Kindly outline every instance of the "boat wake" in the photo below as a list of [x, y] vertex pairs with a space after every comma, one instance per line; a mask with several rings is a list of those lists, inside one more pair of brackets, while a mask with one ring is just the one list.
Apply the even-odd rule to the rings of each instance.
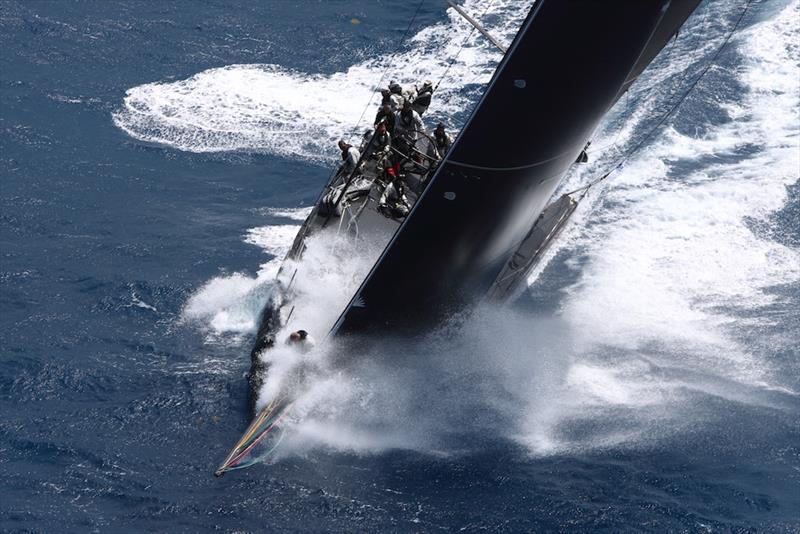
[[[127, 90], [122, 108], [112, 114], [115, 125], [136, 139], [191, 152], [251, 151], [328, 164], [337, 156], [336, 141], [348, 132], [361, 132], [372, 124], [380, 95], [375, 93], [375, 86], [384, 71], [388, 69], [385, 85], [392, 79], [407, 83], [420, 83], [425, 80], [441, 81], [429, 118], [446, 121], [450, 127], [463, 121], [483, 86], [490, 78], [501, 55], [460, 17], [449, 9], [447, 21], [422, 29], [410, 39], [406, 48], [395, 56], [382, 56], [350, 67], [347, 71], [327, 75], [296, 72], [271, 64], [233, 65], [207, 70], [182, 81], [144, 84]], [[463, 7], [483, 16], [500, 38], [510, 43], [532, 1], [496, 0], [488, 9], [479, 0], [468, 0]], [[399, 66], [415, 65], [413, 72], [399, 72]], [[472, 32], [462, 51], [458, 49]], [[456, 59], [448, 68], [450, 58]], [[361, 117], [367, 103], [367, 112]]]
[[[786, 187], [797, 182], [800, 157], [797, 72], [800, 2], [758, 16], [764, 20], [740, 31], [716, 66], [661, 132], [618, 173], [583, 202], [574, 221], [532, 277], [525, 307], [541, 311], [479, 309], [456, 325], [414, 342], [383, 340], [373, 351], [343, 365], [335, 360], [336, 347], [328, 344], [304, 355], [280, 348], [269, 356], [275, 366], [262, 396], [263, 403], [302, 370], [304, 388], [286, 419], [286, 437], [277, 457], [322, 447], [357, 452], [375, 452], [396, 448], [454, 455], [499, 439], [513, 440], [535, 455], [550, 455], [615, 446], [642, 447], [725, 416], [714, 400], [796, 410], [800, 391], [796, 358], [781, 362], [765, 361], [753, 336], [791, 352], [793, 340], [777, 335], [765, 340], [770, 315], [760, 313], [767, 307], [789, 310], [793, 305], [779, 289], [800, 279], [800, 253], [775, 230], [773, 215], [790, 201]], [[740, 7], [712, 1], [699, 11], [669, 53], [684, 60], [658, 61], [628, 98], [623, 97], [595, 138], [592, 165], [580, 168], [563, 184], [564, 191], [586, 182], [637, 142], [649, 123], [693, 78], [681, 69], [697, 72], [713, 52]], [[235, 275], [212, 280], [188, 301], [184, 315], [217, 334], [253, 334], [259, 310], [248, 300], [275, 275], [267, 269], [256, 279]], [[293, 238], [295, 224], [264, 227], [250, 233], [250, 242], [279, 258]], [[263, 141], [210, 141], [199, 136], [196, 145], [180, 136], [151, 139], [192, 150], [227, 150], [271, 146]], [[341, 310], [333, 303], [350, 289], [335, 278], [349, 271], [346, 264], [311, 289], [297, 304], [312, 306], [320, 291], [331, 292], [322, 309]], [[336, 83], [356, 83], [368, 99], [368, 84], [382, 67], [378, 61], [355, 66]], [[360, 109], [336, 111], [322, 138], [326, 145]], [[177, 89], [146, 87], [129, 91], [126, 109], [152, 91]], [[145, 139], [133, 120], [125, 110], [114, 119]], [[187, 82], [193, 88], [220, 74], [209, 71]], [[314, 325], [294, 325], [317, 333], [331, 318], [320, 316]], [[252, 67], [273, 80], [294, 75]], [[227, 115], [234, 128], [249, 129], [252, 123]], [[321, 147], [300, 150], [300, 156], [313, 159]], [[321, 78], [305, 77], [297, 83], [323, 83]], [[251, 67], [236, 66], [230, 72], [246, 73]], [[406, 53], [422, 55], [422, 47]]]

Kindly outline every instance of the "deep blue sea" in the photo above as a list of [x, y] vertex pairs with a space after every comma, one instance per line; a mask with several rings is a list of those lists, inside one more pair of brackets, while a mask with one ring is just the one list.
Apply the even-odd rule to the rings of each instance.
[[[754, 0], [720, 57], [673, 115], [649, 138], [646, 134], [709, 63], [741, 14], [744, 0], [707, 0], [605, 120], [593, 138], [589, 164], [578, 167], [563, 181], [562, 192], [590, 182], [644, 138], [648, 139], [623, 168], [587, 196], [561, 240], [530, 280], [530, 289], [511, 310], [476, 310], [449, 339], [397, 343], [382, 353], [359, 355], [347, 370], [323, 365], [301, 417], [290, 425], [277, 456], [217, 480], [211, 474], [248, 423], [246, 370], [258, 316], [281, 258], [338, 157], [334, 142], [371, 122], [377, 85], [442, 80], [428, 119], [457, 130], [501, 57], [439, 0], [426, 0], [405, 37], [418, 0], [121, 1], [0, 0], [0, 532], [589, 532], [799, 532], [800, 513], [800, 1]], [[531, 1], [466, 0], [463, 5], [504, 42], [510, 42]], [[340, 287], [335, 272], [317, 288]]]

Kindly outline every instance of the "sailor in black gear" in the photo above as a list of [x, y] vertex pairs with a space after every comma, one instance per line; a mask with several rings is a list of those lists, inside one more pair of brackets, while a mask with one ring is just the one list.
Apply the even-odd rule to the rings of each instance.
[[387, 89], [383, 89], [380, 91], [382, 96], [381, 102], [379, 108], [381, 109], [386, 105], [390, 105], [392, 104], [391, 95], [390, 91]]
[[405, 137], [412, 141], [416, 141], [419, 135], [426, 133], [421, 118], [417, 112], [413, 110], [411, 104], [407, 102], [401, 111], [396, 115], [395, 130], [396, 137]]
[[418, 91], [417, 94], [412, 103], [412, 109], [415, 111], [421, 116], [427, 111], [431, 103], [433, 88], [432, 82], [427, 80]]
[[394, 135], [396, 117], [390, 105], [386, 104], [387, 105], [383, 105], [376, 115], [374, 125], [377, 129], [378, 124], [384, 122], [386, 126], [388, 133]]
[[367, 155], [367, 150], [372, 139], [375, 131], [374, 129], [366, 129], [362, 135], [362, 139], [360, 144], [358, 148], [360, 154]]
[[434, 131], [434, 137], [436, 144], [436, 148], [440, 156], [443, 157], [450, 148], [452, 144], [452, 137], [446, 132], [443, 124], [439, 123]]
[[400, 219], [406, 216], [410, 210], [410, 202], [405, 193], [405, 187], [399, 174], [395, 174], [393, 169], [390, 174], [391, 180], [385, 188], [379, 200], [378, 211], [388, 218]]
[[391, 144], [391, 137], [386, 122], [382, 122], [377, 125], [373, 141], [373, 153], [386, 151]]
[[420, 117], [411, 107], [407, 101], [402, 111], [397, 114], [395, 125], [395, 134], [393, 138], [394, 147], [401, 153], [398, 162], [402, 163], [403, 160], [412, 156], [419, 136], [425, 134], [424, 126]]
[[388, 86], [390, 94], [390, 98], [392, 109], [396, 112], [402, 109], [404, 105], [405, 101], [402, 88], [400, 85], [393, 81]]
[[366, 141], [363, 152], [366, 158], [378, 160], [382, 158], [390, 149], [391, 143], [391, 136], [388, 131], [387, 126], [385, 122], [378, 122], [374, 131], [368, 130], [365, 134]]
[[398, 83], [393, 80], [389, 82], [388, 88], [390, 92], [389, 93], [402, 95], [402, 87]]

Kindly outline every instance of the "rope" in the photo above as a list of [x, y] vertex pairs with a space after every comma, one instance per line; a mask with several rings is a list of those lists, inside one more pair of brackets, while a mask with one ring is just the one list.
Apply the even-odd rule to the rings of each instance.
[[[398, 45], [394, 51], [390, 56], [386, 67], [383, 71], [376, 87], [380, 87], [388, 71], [392, 66], [394, 57], [397, 55], [411, 30], [412, 27], [418, 15], [425, 0], [420, 0], [420, 1]], [[373, 97], [371, 97], [364, 108], [358, 121], [351, 132], [351, 136], [355, 134], [366, 112], [372, 104]]]
[[613, 173], [621, 168], [645, 143], [651, 139], [656, 132], [663, 124], [682, 104], [716, 62], [719, 57], [740, 25], [753, 0], [746, 0], [746, 3], [730, 32], [726, 36], [719, 48], [706, 66], [680, 97], [661, 117], [657, 122], [645, 135], [638, 144], [629, 151], [607, 172], [599, 178], [594, 180], [588, 184], [565, 194], [572, 195], [582, 191], [579, 200], [583, 198], [588, 192], [590, 188], [605, 180]]
[[528, 169], [534, 167], [543, 165], [562, 158], [568, 155], [572, 155], [572, 148], [559, 154], [545, 159], [522, 165], [509, 167], [497, 167], [483, 166], [457, 161], [451, 159], [447, 162], [454, 165], [478, 170], [495, 171], [504, 172]]
[[[621, 153], [623, 151], [617, 145], [622, 132], [624, 128], [624, 121], [620, 121], [621, 123], [614, 138], [613, 142], [601, 146], [586, 150], [587, 154], [591, 155], [597, 153], [601, 153], [610, 148]], [[702, 27], [705, 31], [708, 27], [708, 20], [711, 9], [711, 5], [707, 4], [704, 11]], [[677, 32], [672, 40], [669, 49], [670, 61], [675, 54], [675, 50], [678, 34]], [[630, 107], [630, 91], [626, 91], [626, 101], [623, 115], [627, 114]], [[688, 75], [688, 69], [685, 69], [677, 85], [679, 87], [684, 83]]]
[[[399, 52], [409, 33], [418, 15], [425, 0], [420, 0], [414, 13], [396, 48], [389, 57], [386, 68], [382, 72], [376, 87], [380, 87], [386, 76], [386, 74], [392, 65], [392, 61]], [[353, 136], [356, 134], [365, 114], [372, 104], [374, 94], [367, 102], [361, 113], [360, 117], [350, 132], [349, 136]], [[338, 166], [335, 166], [330, 173], [326, 183], [326, 187], [323, 192], [317, 200], [318, 202], [324, 196], [325, 191], [338, 171]]]
[[274, 445], [262, 454], [246, 462], [243, 462], [231, 467], [227, 467], [225, 471], [230, 471], [242, 469], [250, 467], [264, 460], [272, 454], [276, 450], [283, 440], [286, 430], [282, 427], [278, 427], [279, 435]]
[[[452, 66], [469, 40], [472, 36], [476, 29], [473, 25], [469, 33], [460, 46], [456, 54], [451, 59], [447, 67], [437, 83], [434, 88], [435, 93], [438, 89], [438, 88], [447, 75]], [[481, 19], [487, 13], [494, 1], [494, 0], [488, 3], [486, 8], [481, 15]]]

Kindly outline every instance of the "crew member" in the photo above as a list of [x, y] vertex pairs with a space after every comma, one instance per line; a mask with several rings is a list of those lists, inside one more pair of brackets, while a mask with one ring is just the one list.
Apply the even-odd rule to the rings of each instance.
[[431, 103], [433, 88], [432, 82], [427, 79], [417, 93], [417, 94], [412, 103], [412, 109], [418, 113], [421, 116], [427, 111]]
[[374, 125], [377, 129], [378, 124], [382, 122], [385, 123], [387, 131], [391, 134], [394, 134], [396, 120], [394, 111], [392, 109], [390, 104], [384, 104], [381, 108], [376, 115]]
[[420, 116], [417, 112], [413, 110], [410, 103], [406, 102], [401, 111], [396, 115], [395, 128], [396, 137], [404, 137], [411, 141], [416, 141], [419, 134], [425, 134], [425, 129]]
[[401, 163], [405, 159], [411, 157], [419, 135], [425, 133], [424, 127], [419, 114], [411, 109], [411, 104], [406, 102], [402, 111], [396, 115], [395, 130], [395, 134], [393, 138], [393, 145], [402, 155], [397, 162]]
[[383, 89], [380, 91], [382, 96], [381, 102], [379, 107], [382, 109], [384, 105], [392, 105], [391, 92], [387, 89]]
[[381, 122], [377, 124], [375, 133], [373, 139], [372, 145], [370, 148], [370, 156], [387, 151], [391, 144], [391, 135], [388, 130], [386, 122]]
[[402, 109], [405, 102], [405, 99], [403, 95], [403, 91], [401, 86], [395, 82], [391, 81], [388, 87], [390, 93], [390, 97], [392, 108], [395, 112]]
[[397, 171], [397, 166], [387, 170], [387, 174], [390, 179], [379, 200], [378, 211], [388, 218], [400, 219], [406, 216], [410, 210], [410, 203], [405, 193], [405, 188], [401, 178]]
[[418, 91], [416, 86], [411, 86], [410, 90], [407, 88], [402, 90], [402, 95], [405, 101], [411, 103], [417, 98]]
[[287, 345], [295, 347], [299, 349], [303, 352], [307, 352], [314, 348], [315, 342], [313, 338], [309, 335], [307, 331], [301, 329], [293, 332], [289, 336], [287, 340]]
[[360, 153], [357, 149], [343, 140], [339, 140], [338, 145], [341, 151], [341, 155], [343, 162], [338, 172], [339, 176], [348, 176], [355, 170], [360, 158]]
[[[365, 160], [380, 160], [391, 144], [391, 135], [387, 132], [386, 122], [379, 122], [374, 130], [370, 129], [365, 131], [361, 148], [361, 152]], [[369, 174], [369, 170], [373, 167], [368, 165], [366, 169], [361, 169], [365, 174]]]
[[446, 132], [443, 124], [439, 123], [434, 131], [434, 137], [437, 151], [442, 158], [450, 148], [452, 144], [452, 137]]

